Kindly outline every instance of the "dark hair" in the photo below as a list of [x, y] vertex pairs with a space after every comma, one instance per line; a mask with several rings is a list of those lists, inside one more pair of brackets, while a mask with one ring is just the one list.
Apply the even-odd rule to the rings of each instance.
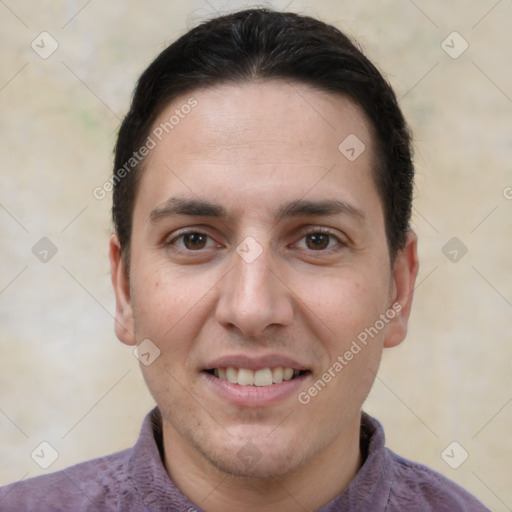
[[[134, 153], [143, 146], [158, 115], [173, 99], [196, 90], [224, 83], [243, 83], [267, 79], [283, 79], [306, 84], [325, 92], [341, 94], [353, 100], [365, 113], [371, 124], [376, 153], [373, 171], [376, 186], [383, 205], [387, 240], [391, 261], [405, 244], [411, 212], [414, 170], [412, 160], [411, 137], [392, 88], [375, 67], [345, 34], [336, 28], [309, 17], [263, 9], [249, 9], [209, 20], [192, 29], [164, 50], [142, 74], [135, 89], [130, 110], [121, 124], [115, 149], [113, 207], [113, 221], [124, 254], [128, 259], [134, 204], [143, 160], [133, 160]], [[128, 161], [134, 164], [132, 169], [125, 167]]]

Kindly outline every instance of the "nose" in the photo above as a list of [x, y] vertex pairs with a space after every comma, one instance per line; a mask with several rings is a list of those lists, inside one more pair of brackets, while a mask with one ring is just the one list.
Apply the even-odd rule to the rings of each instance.
[[238, 329], [244, 337], [257, 337], [263, 335], [266, 329], [271, 326], [285, 326], [290, 324], [293, 318], [292, 293], [284, 281], [284, 276], [280, 274], [279, 268], [276, 264], [272, 265], [272, 258], [270, 254], [270, 249], [265, 249], [255, 260], [246, 259], [238, 254], [234, 254], [234, 262], [232, 270], [227, 274], [220, 284], [221, 290], [216, 310], [216, 319], [222, 326], [228, 329]]

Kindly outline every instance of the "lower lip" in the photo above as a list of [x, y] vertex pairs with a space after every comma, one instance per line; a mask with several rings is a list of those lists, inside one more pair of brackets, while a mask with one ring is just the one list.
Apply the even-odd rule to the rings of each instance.
[[274, 404], [292, 396], [297, 396], [301, 387], [303, 387], [304, 381], [308, 378], [309, 373], [300, 375], [291, 380], [285, 381], [267, 386], [244, 386], [228, 382], [220, 379], [206, 372], [202, 372], [203, 377], [216, 394], [235, 405], [243, 407], [259, 407]]

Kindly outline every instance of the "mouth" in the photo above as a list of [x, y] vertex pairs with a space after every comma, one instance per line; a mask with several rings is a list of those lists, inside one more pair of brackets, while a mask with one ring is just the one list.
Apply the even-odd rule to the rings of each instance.
[[254, 370], [247, 368], [237, 368], [231, 366], [227, 367], [220, 367], [203, 370], [209, 374], [218, 379], [224, 381], [241, 386], [250, 387], [267, 387], [282, 383], [284, 381], [289, 381], [297, 379], [310, 373], [308, 370], [295, 369], [291, 367], [267, 367]]

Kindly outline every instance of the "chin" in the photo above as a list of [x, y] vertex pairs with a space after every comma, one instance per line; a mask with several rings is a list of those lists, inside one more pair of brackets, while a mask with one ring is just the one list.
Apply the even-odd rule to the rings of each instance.
[[211, 464], [215, 466], [218, 470], [233, 477], [241, 479], [263, 480], [278, 479], [295, 472], [302, 464], [302, 459], [298, 453], [283, 453], [283, 450], [270, 452], [258, 450], [253, 444], [247, 443], [242, 448], [233, 451], [224, 449], [221, 453], [216, 454], [212, 453], [206, 454]]
[[210, 439], [208, 443], [197, 443], [196, 447], [209, 462], [218, 470], [233, 477], [258, 480], [268, 480], [282, 477], [294, 472], [301, 466], [307, 457], [295, 436], [282, 436], [269, 438], [269, 429], [265, 428], [263, 434], [261, 429], [255, 429], [251, 432], [247, 432], [247, 425], [243, 437], [233, 436], [228, 439]]

